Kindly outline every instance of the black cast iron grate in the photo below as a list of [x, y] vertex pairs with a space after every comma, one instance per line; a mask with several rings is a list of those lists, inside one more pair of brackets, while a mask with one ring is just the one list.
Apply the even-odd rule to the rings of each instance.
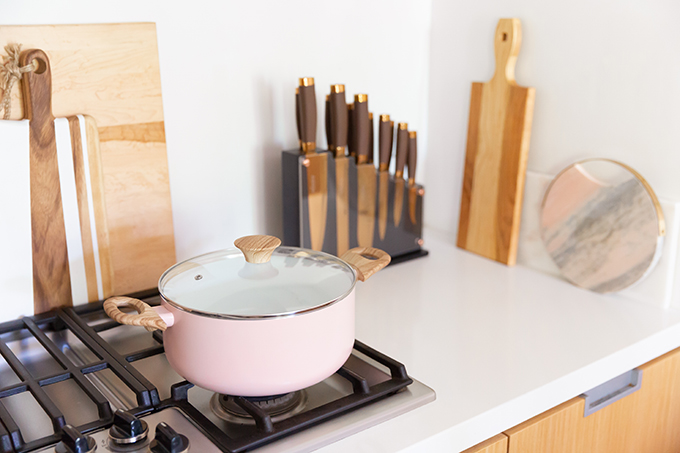
[[[33, 377], [0, 336], [0, 353], [21, 380], [21, 383], [0, 388], [0, 453], [26, 453], [59, 442], [61, 429], [67, 421], [45, 392], [42, 387], [72, 378], [96, 405], [99, 419], [75, 428], [86, 433], [111, 426], [113, 417], [111, 407], [106, 399], [84, 375], [109, 368], [135, 393], [138, 406], [128, 412], [140, 416], [175, 406], [183, 411], [208, 438], [225, 453], [239, 453], [249, 451], [394, 394], [412, 383], [403, 365], [358, 341], [354, 345], [355, 350], [388, 368], [391, 376], [389, 380], [371, 386], [364, 377], [344, 366], [336, 373], [351, 383], [353, 393], [275, 423], [265, 411], [245, 398], [236, 398], [236, 402], [255, 419], [256, 433], [235, 439], [226, 434], [188, 401], [188, 391], [194, 385], [185, 381], [172, 385], [170, 398], [161, 401], [157, 389], [129, 363], [164, 353], [162, 333], [157, 331], [152, 334], [158, 345], [123, 355], [116, 352], [98, 333], [119, 326], [113, 319], [91, 326], [81, 316], [102, 311], [102, 303], [66, 308], [41, 315], [0, 324], [0, 335], [26, 329], [65, 370], [49, 376]], [[25, 443], [21, 431], [3, 404], [1, 399], [22, 392], [30, 392], [51, 420], [55, 434]], [[82, 366], [75, 366], [45, 334], [42, 328], [47, 327], [55, 330], [68, 329], [98, 357], [98, 361]], [[157, 297], [146, 303], [157, 304]]]
[[[0, 324], [0, 353], [21, 382], [0, 388], [0, 451], [21, 453], [33, 451], [58, 442], [61, 436], [61, 429], [67, 422], [62, 413], [45, 391], [44, 387], [71, 379], [77, 384], [96, 406], [98, 414], [98, 419], [76, 427], [80, 432], [85, 433], [109, 426], [113, 419], [113, 412], [108, 401], [85, 375], [109, 369], [134, 392], [139, 407], [151, 407], [161, 402], [156, 388], [132, 367], [125, 367], [123, 359], [111, 348], [97, 342], [62, 308], [48, 313]], [[2, 399], [25, 392], [30, 393], [51, 421], [54, 434], [26, 442], [17, 423], [5, 406]], [[34, 376], [7, 344], [12, 333], [34, 338], [60, 366], [64, 370], [45, 376]], [[43, 329], [54, 331], [68, 329], [98, 358], [95, 362], [79, 366], [75, 365], [54, 342], [48, 337]]]

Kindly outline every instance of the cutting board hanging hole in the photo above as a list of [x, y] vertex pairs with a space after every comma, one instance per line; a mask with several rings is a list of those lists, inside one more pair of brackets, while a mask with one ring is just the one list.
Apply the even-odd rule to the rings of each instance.
[[35, 58], [31, 63], [35, 69], [33, 72], [36, 74], [42, 74], [46, 71], [47, 67], [47, 65], [45, 61], [39, 58]]
[[494, 79], [505, 80], [511, 84], [515, 82], [515, 65], [519, 52], [521, 41], [521, 25], [519, 19], [501, 19], [498, 23], [496, 31], [495, 46], [496, 66]]

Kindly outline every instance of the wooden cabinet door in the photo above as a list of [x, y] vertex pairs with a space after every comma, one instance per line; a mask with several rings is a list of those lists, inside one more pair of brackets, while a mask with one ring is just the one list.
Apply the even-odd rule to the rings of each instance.
[[583, 416], [585, 404], [584, 398], [577, 397], [505, 432], [509, 437], [509, 453], [680, 453], [680, 348], [639, 367], [643, 371], [641, 389], [586, 417]]
[[508, 439], [506, 435], [502, 434], [499, 434], [460, 453], [507, 453], [508, 449]]

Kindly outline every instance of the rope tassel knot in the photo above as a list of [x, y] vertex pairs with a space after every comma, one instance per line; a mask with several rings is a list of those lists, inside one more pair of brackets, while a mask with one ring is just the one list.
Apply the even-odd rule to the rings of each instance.
[[38, 68], [35, 60], [23, 67], [19, 67], [19, 58], [21, 51], [21, 44], [11, 43], [4, 47], [7, 56], [3, 56], [3, 61], [0, 67], [0, 88], [3, 93], [0, 105], [0, 109], [4, 109], [4, 114], [3, 119], [8, 120], [11, 114], [11, 93], [16, 82], [22, 79], [24, 73], [34, 71]]

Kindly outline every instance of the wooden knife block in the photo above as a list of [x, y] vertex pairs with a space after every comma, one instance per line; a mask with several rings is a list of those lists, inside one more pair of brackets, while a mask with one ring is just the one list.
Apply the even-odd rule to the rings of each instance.
[[[393, 263], [399, 262], [427, 255], [427, 251], [422, 249], [422, 238], [423, 186], [416, 185], [417, 192], [416, 207], [416, 223], [411, 222], [409, 211], [409, 188], [407, 182], [404, 186], [403, 208], [399, 226], [395, 226], [394, 217], [395, 179], [390, 174], [388, 197], [387, 227], [384, 238], [380, 239], [379, 228], [379, 190], [376, 190], [375, 226], [372, 246], [383, 250], [391, 255]], [[298, 149], [282, 151], [283, 193], [283, 214], [284, 230], [283, 245], [311, 248], [309, 205], [307, 195], [307, 170], [303, 163], [305, 158]], [[325, 222], [325, 231], [322, 250], [333, 255], [338, 255], [336, 203], [336, 170], [333, 156], [325, 151], [317, 151], [327, 153], [327, 190], [328, 198]], [[349, 158], [348, 180], [349, 184], [349, 248], [358, 247], [357, 227], [359, 218], [358, 211], [357, 166], [354, 158]], [[376, 181], [378, 177], [376, 169]]]

